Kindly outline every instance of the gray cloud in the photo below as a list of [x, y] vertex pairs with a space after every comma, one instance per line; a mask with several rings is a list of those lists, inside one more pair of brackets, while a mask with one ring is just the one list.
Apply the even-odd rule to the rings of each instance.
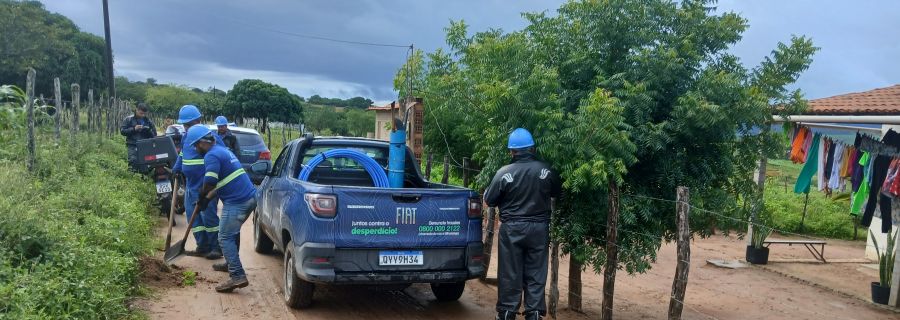
[[[364, 96], [383, 101], [393, 99], [392, 78], [405, 57], [405, 49], [353, 45], [293, 37], [266, 30], [270, 29], [349, 40], [406, 45], [412, 43], [428, 52], [444, 45], [444, 29], [451, 20], [465, 19], [473, 32], [495, 27], [513, 31], [526, 25], [519, 12], [555, 10], [563, 0], [542, 1], [538, 0], [512, 1], [491, 0], [443, 1], [390, 0], [330, 1], [244, 1], [180, 0], [138, 1], [110, 0], [111, 22], [117, 74], [136, 79], [152, 77], [162, 81], [204, 88], [212, 86], [228, 89], [239, 79], [256, 78], [277, 83], [302, 96], [315, 94], [338, 97]], [[748, 1], [726, 0], [720, 3], [720, 10], [735, 11], [749, 19], [751, 25], [742, 42], [732, 49], [749, 67], [755, 65], [780, 41], [788, 41], [791, 34], [807, 34], [822, 48], [810, 69], [797, 84], [812, 98], [880, 87], [900, 82], [900, 65], [894, 61], [900, 54], [900, 43], [892, 33], [900, 28], [900, 3], [891, 0], [857, 2], [845, 1]], [[102, 35], [103, 25], [100, 0], [55, 0], [45, 2], [48, 9], [68, 16], [86, 31]]]

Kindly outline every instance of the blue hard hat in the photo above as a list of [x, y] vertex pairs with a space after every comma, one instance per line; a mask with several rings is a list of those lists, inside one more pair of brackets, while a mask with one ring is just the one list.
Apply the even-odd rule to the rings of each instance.
[[207, 126], [203, 125], [195, 125], [190, 128], [187, 132], [185, 137], [183, 141], [185, 145], [192, 146], [204, 137], [211, 134], [211, 130]]
[[219, 116], [215, 118], [215, 124], [218, 126], [226, 126], [228, 125], [228, 121], [226, 117], [224, 116]]
[[196, 106], [192, 105], [185, 105], [180, 109], [178, 118], [177, 123], [182, 124], [190, 122], [199, 119], [201, 116], [201, 112]]
[[531, 147], [535, 145], [534, 139], [529, 131], [523, 128], [517, 128], [510, 134], [508, 142], [508, 149], [521, 149]]

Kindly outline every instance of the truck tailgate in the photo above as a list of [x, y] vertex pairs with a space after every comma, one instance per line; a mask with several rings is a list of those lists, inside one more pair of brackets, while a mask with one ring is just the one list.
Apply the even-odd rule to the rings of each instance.
[[337, 197], [338, 209], [336, 220], [337, 231], [335, 237], [335, 247], [340, 248], [398, 248], [445, 247], [465, 247], [469, 239], [469, 219], [467, 215], [467, 207], [471, 192], [464, 189], [391, 189], [344, 187], [334, 187], [334, 192]]

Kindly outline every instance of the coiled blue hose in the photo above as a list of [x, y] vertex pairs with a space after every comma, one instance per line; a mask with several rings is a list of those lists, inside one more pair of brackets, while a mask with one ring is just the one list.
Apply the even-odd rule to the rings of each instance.
[[319, 154], [309, 161], [309, 163], [302, 169], [298, 178], [303, 181], [308, 181], [309, 177], [316, 166], [328, 158], [346, 158], [354, 160], [362, 165], [364, 169], [368, 172], [374, 183], [374, 186], [380, 188], [389, 188], [390, 185], [388, 177], [384, 170], [378, 162], [361, 152], [349, 149], [332, 149]]

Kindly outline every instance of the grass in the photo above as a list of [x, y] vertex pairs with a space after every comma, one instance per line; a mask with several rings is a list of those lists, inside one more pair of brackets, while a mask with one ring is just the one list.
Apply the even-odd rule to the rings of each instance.
[[[827, 197], [823, 192], [816, 191], [814, 187], [809, 196], [805, 220], [803, 216], [803, 209], [805, 201], [805, 194], [794, 194], [793, 188], [802, 166], [786, 160], [769, 160], [767, 174], [765, 197], [766, 208], [772, 216], [772, 225], [775, 229], [830, 238], [849, 239], [854, 239], [854, 221], [856, 217], [849, 214], [850, 205], [848, 194], [835, 192], [831, 197]], [[864, 240], [866, 236], [866, 227], [860, 227], [856, 236], [856, 240]], [[816, 186], [816, 180], [814, 176], [812, 186]]]
[[185, 286], [194, 286], [196, 285], [196, 281], [197, 273], [193, 271], [189, 270], [187, 270], [182, 272], [182, 285]]
[[0, 318], [21, 319], [99, 319], [140, 317], [126, 307], [126, 300], [138, 293], [139, 257], [152, 251], [151, 230], [155, 220], [151, 214], [153, 197], [150, 181], [128, 171], [122, 139], [101, 139], [83, 134], [74, 142], [55, 146], [47, 129], [42, 127], [38, 136], [36, 170], [30, 174], [25, 167], [25, 148], [22, 130], [8, 130], [0, 132], [0, 202]]

